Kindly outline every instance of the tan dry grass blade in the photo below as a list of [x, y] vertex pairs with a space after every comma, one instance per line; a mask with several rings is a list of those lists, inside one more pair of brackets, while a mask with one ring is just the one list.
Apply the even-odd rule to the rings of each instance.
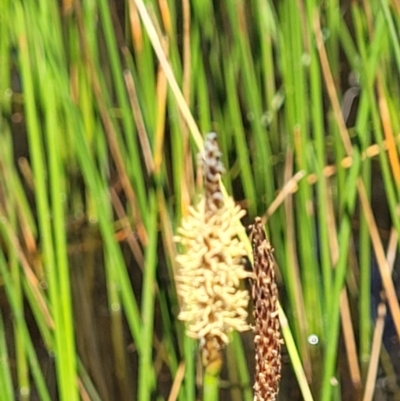
[[254, 401], [272, 401], [276, 400], [281, 376], [281, 346], [282, 340], [280, 330], [278, 307], [278, 291], [275, 279], [274, 264], [272, 254], [272, 248], [266, 236], [263, 226], [261, 218], [257, 217], [254, 224], [251, 228], [250, 235], [253, 249], [254, 265], [254, 277], [252, 289], [252, 296], [254, 304], [255, 329], [256, 369], [256, 374], [254, 388]]

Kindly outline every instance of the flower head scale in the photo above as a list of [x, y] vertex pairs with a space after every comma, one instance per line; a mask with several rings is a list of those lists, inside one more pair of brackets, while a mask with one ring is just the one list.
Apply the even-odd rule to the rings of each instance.
[[252, 289], [252, 296], [254, 304], [255, 329], [256, 375], [254, 389], [254, 401], [275, 401], [278, 392], [281, 373], [281, 343], [282, 343], [278, 313], [278, 292], [275, 279], [274, 264], [272, 254], [272, 248], [266, 236], [261, 219], [257, 217], [254, 224], [251, 228], [250, 236], [252, 243], [254, 262], [254, 279]]
[[217, 134], [212, 132], [207, 134], [204, 146], [204, 151], [199, 154], [199, 160], [201, 164], [205, 190], [205, 197], [206, 201], [205, 203], [206, 211], [212, 212], [219, 208], [223, 207], [224, 201], [220, 186], [220, 177], [225, 171], [221, 158], [221, 153], [218, 146], [217, 139]]
[[209, 134], [206, 139], [204, 152], [199, 157], [203, 170], [205, 193], [200, 202], [195, 207], [190, 207], [188, 216], [184, 218], [174, 240], [183, 246], [183, 252], [176, 257], [177, 267], [176, 278], [177, 290], [182, 302], [179, 318], [187, 323], [187, 334], [191, 337], [202, 340], [203, 359], [207, 359], [205, 366], [214, 353], [217, 356], [222, 345], [228, 343], [228, 333], [233, 330], [243, 331], [249, 328], [246, 322], [249, 296], [247, 291], [239, 290], [240, 280], [250, 276], [243, 268], [242, 260], [246, 253], [244, 246], [237, 238], [241, 228], [240, 218], [244, 216], [244, 211], [234, 204], [232, 197], [224, 198], [220, 188], [220, 176], [224, 171], [220, 156], [215, 134]]

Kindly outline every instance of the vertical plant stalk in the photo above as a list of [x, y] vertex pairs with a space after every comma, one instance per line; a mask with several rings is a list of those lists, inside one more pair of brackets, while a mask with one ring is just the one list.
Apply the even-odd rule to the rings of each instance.
[[276, 400], [281, 376], [281, 350], [282, 338], [281, 338], [278, 308], [278, 291], [275, 279], [274, 264], [272, 254], [273, 250], [266, 236], [261, 219], [257, 217], [254, 225], [251, 226], [250, 238], [252, 243], [254, 262], [254, 277], [252, 289], [252, 296], [254, 304], [255, 332], [255, 336], [254, 340], [256, 353], [256, 372], [254, 388], [254, 401], [272, 401]]
[[179, 318], [187, 323], [187, 335], [200, 341], [202, 361], [205, 373], [203, 398], [209, 400], [218, 400], [218, 379], [222, 364], [222, 347], [230, 341], [228, 335], [232, 330], [243, 331], [249, 328], [246, 322], [249, 296], [247, 291], [239, 290], [240, 280], [249, 277], [242, 264], [242, 259], [246, 254], [244, 246], [237, 238], [241, 228], [240, 219], [245, 213], [233, 201], [230, 197], [224, 197], [221, 190], [220, 178], [224, 171], [215, 133], [209, 133], [206, 138], [204, 151], [199, 155], [204, 181], [204, 194], [197, 206], [189, 208], [189, 214], [183, 221], [174, 240], [183, 246], [184, 250], [176, 259], [178, 267], [176, 274], [177, 290], [182, 302]]

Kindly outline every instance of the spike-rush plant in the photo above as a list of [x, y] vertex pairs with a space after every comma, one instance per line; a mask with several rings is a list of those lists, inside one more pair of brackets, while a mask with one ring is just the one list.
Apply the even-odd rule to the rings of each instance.
[[182, 302], [182, 306], [179, 318], [187, 323], [187, 334], [200, 341], [202, 361], [204, 368], [204, 376], [203, 397], [210, 400], [218, 398], [218, 379], [222, 364], [221, 350], [229, 341], [228, 335], [232, 330], [243, 331], [249, 329], [246, 319], [249, 296], [248, 291], [239, 289], [240, 280], [251, 276], [243, 267], [242, 260], [246, 253], [245, 246], [238, 240], [238, 234], [241, 228], [240, 218], [246, 213], [235, 205], [232, 198], [223, 196], [220, 185], [220, 178], [224, 170], [215, 133], [209, 133], [206, 138], [204, 151], [198, 156], [201, 164], [205, 190], [196, 206], [189, 209], [189, 214], [182, 222], [175, 240], [183, 246], [183, 252], [177, 256], [178, 268], [176, 274], [177, 290]]
[[254, 277], [252, 295], [254, 300], [256, 363], [255, 401], [275, 400], [280, 376], [280, 346], [281, 342], [277, 304], [277, 290], [273, 268], [272, 252], [262, 227], [261, 219], [257, 218], [250, 234], [253, 242], [254, 275], [245, 271], [242, 261], [246, 253], [244, 245], [238, 238], [241, 227], [240, 219], [246, 213], [234, 204], [233, 198], [223, 196], [220, 185], [220, 178], [224, 171], [215, 133], [209, 133], [206, 138], [204, 151], [199, 155], [204, 181], [204, 193], [196, 206], [189, 209], [189, 213], [182, 223], [175, 240], [183, 246], [183, 252], [177, 256], [176, 284], [182, 307], [179, 318], [187, 323], [187, 334], [191, 337], [200, 340], [201, 356], [204, 371], [203, 400], [218, 400], [218, 379], [222, 364], [222, 347], [229, 343], [229, 334], [232, 330], [243, 331], [248, 330], [249, 326], [246, 321], [249, 296], [248, 292], [239, 288], [241, 280], [250, 277]]
[[[288, 361], [278, 397], [295, 401], [371, 400], [399, 394], [399, 364], [400, 312], [398, 295], [400, 222], [398, 208], [400, 201], [400, 78], [400, 1], [237, 0], [233, 1], [194, 0], [86, 0], [2, 0], [0, 8], [0, 400], [121, 401], [198, 401], [195, 390], [203, 385], [192, 354], [198, 341], [208, 361], [214, 348], [226, 358], [221, 376], [221, 400], [254, 401], [246, 358], [251, 351], [247, 334], [225, 331], [229, 308], [219, 323], [214, 300], [209, 308], [217, 322], [208, 333], [201, 314], [191, 321], [177, 322], [170, 313], [179, 308], [184, 316], [195, 312], [178, 301], [169, 283], [174, 278], [176, 250], [172, 239], [195, 189], [192, 153], [204, 148], [201, 132], [220, 131], [219, 144], [228, 173], [222, 176], [227, 190], [252, 218], [260, 214], [267, 225], [284, 292], [279, 315]], [[204, 220], [192, 229], [197, 233], [205, 230], [205, 193], [201, 205], [196, 206], [187, 224], [195, 224], [197, 212]], [[185, 328], [203, 330], [201, 341], [185, 336]], [[250, 256], [251, 250], [242, 227], [240, 236]], [[232, 340], [224, 350], [224, 336], [215, 334], [219, 330]], [[387, 314], [380, 313], [379, 302], [387, 303]], [[188, 251], [185, 244], [177, 244], [182, 255]], [[224, 207], [229, 203], [221, 184]], [[205, 248], [216, 251], [217, 240]]]

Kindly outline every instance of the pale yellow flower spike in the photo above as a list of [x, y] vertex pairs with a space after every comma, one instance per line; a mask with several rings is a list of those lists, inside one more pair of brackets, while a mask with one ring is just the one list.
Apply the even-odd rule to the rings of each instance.
[[229, 341], [228, 335], [232, 330], [246, 331], [249, 327], [246, 321], [249, 296], [247, 291], [239, 289], [240, 281], [250, 276], [244, 269], [242, 260], [246, 253], [244, 246], [238, 239], [238, 233], [242, 230], [240, 220], [246, 213], [237, 206], [231, 197], [224, 198], [220, 186], [220, 177], [224, 170], [215, 134], [207, 134], [204, 151], [198, 156], [202, 167], [205, 193], [198, 204], [189, 210], [189, 214], [182, 222], [175, 240], [184, 246], [183, 253], [178, 255], [176, 259], [178, 267], [176, 277], [177, 291], [183, 303], [179, 318], [187, 323], [187, 335], [201, 341], [203, 363], [206, 369], [219, 370], [221, 365], [221, 347]]

